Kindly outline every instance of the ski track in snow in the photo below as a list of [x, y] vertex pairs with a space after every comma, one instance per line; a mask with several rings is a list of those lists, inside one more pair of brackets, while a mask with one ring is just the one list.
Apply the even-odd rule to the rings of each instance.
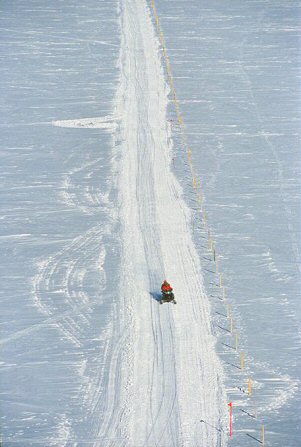
[[[88, 316], [91, 311], [90, 308], [94, 303], [90, 301], [89, 296], [86, 292], [84, 282], [89, 267], [91, 267], [91, 260], [96, 257], [95, 264], [95, 268], [101, 281], [105, 279], [104, 276], [103, 265], [106, 254], [103, 247], [99, 253], [95, 255], [95, 243], [100, 247], [105, 228], [100, 225], [92, 228], [84, 234], [77, 237], [65, 247], [54, 255], [46, 259], [41, 260], [37, 265], [39, 272], [32, 280], [32, 298], [33, 302], [40, 312], [47, 317], [44, 321], [33, 325], [19, 331], [0, 341], [0, 346], [29, 334], [49, 325], [54, 325], [64, 333], [66, 337], [76, 345], [80, 346], [79, 335], [80, 325], [89, 325], [89, 320]], [[80, 315], [81, 324], [77, 320]]]
[[99, 188], [96, 188], [88, 183], [84, 188], [76, 186], [76, 182], [73, 180], [78, 176], [89, 178], [96, 174], [92, 171], [100, 163], [101, 159], [96, 159], [70, 171], [69, 173], [64, 174], [59, 195], [62, 202], [66, 204], [68, 207], [80, 209], [83, 213], [93, 215], [96, 209], [100, 210], [111, 205], [108, 198], [108, 194], [104, 195]]
[[[122, 117], [116, 135], [116, 150], [122, 153], [121, 170], [119, 178], [121, 219], [122, 225], [122, 264], [121, 295], [118, 326], [119, 340], [111, 358], [109, 380], [106, 397], [106, 410], [100, 423], [95, 446], [117, 446], [140, 447], [145, 446], [170, 447], [174, 446], [209, 447], [226, 445], [225, 422], [226, 397], [222, 382], [222, 367], [215, 351], [215, 340], [212, 334], [210, 322], [210, 305], [203, 286], [200, 263], [190, 234], [190, 213], [181, 196], [181, 190], [169, 167], [171, 158], [170, 131], [167, 121], [168, 88], [164, 80], [158, 40], [155, 35], [150, 13], [145, 1], [126, 0], [122, 3], [120, 17], [121, 23], [120, 84], [116, 97], [116, 116]], [[178, 305], [166, 304], [160, 306], [157, 300], [161, 282], [166, 277], [173, 283]]]

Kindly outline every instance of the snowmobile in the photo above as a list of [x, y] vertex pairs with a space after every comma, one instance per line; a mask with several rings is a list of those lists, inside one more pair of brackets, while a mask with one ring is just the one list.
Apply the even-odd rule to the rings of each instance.
[[175, 304], [176, 304], [176, 302], [174, 294], [172, 291], [162, 291], [162, 295], [161, 297], [160, 304], [162, 304], [166, 302], [171, 302]]

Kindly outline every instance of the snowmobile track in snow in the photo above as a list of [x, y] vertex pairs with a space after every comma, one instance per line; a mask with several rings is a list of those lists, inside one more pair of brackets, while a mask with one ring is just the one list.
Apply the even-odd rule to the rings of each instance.
[[[116, 109], [113, 115], [122, 117], [115, 135], [117, 151], [121, 152], [119, 183], [122, 230], [122, 270], [119, 332], [122, 336], [122, 344], [111, 366], [107, 411], [99, 428], [98, 437], [103, 440], [122, 435], [124, 446], [204, 446], [212, 447], [222, 445], [223, 433], [199, 423], [200, 417], [210, 420], [213, 426], [222, 426], [224, 422], [225, 396], [222, 386], [222, 370], [215, 351], [215, 341], [211, 332], [209, 303], [202, 284], [200, 263], [190, 235], [190, 212], [181, 198], [181, 190], [170, 170], [172, 147], [166, 115], [168, 102], [168, 88], [164, 78], [158, 39], [156, 38], [149, 8], [146, 3], [135, 0], [125, 0], [121, 5], [120, 21], [121, 25], [120, 83], [116, 98]], [[159, 291], [161, 282], [166, 277], [170, 280], [179, 299], [177, 306], [158, 306], [158, 302], [153, 297]], [[101, 443], [96, 445], [117, 445], [113, 442], [108, 444]]]

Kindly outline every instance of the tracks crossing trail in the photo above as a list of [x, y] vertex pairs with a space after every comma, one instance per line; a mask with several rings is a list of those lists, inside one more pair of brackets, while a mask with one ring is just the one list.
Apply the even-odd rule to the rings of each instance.
[[[124, 0], [121, 4], [120, 16], [121, 26], [120, 82], [116, 97], [116, 114], [120, 119], [116, 135], [116, 151], [122, 155], [118, 165], [122, 232], [122, 264], [119, 326], [120, 342], [111, 362], [109, 383], [104, 415], [98, 430], [96, 445], [116, 445], [122, 445], [130, 447], [155, 446], [159, 447], [186, 446], [214, 447], [226, 445], [224, 424], [226, 405], [226, 398], [222, 383], [222, 369], [215, 351], [215, 343], [210, 324], [210, 305], [203, 286], [200, 263], [192, 239], [190, 228], [190, 213], [181, 196], [181, 189], [170, 169], [172, 144], [167, 124], [168, 87], [165, 81], [159, 46], [147, 2], [139, 0]], [[166, 277], [173, 284], [178, 305], [160, 305], [156, 299], [162, 280]]]

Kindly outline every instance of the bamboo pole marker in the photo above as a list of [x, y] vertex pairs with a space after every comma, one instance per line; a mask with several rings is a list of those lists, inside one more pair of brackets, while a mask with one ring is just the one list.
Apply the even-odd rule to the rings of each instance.
[[222, 288], [222, 282], [223, 284], [222, 279], [222, 273], [220, 273], [220, 288]]
[[213, 255], [214, 262], [216, 262], [216, 253], [214, 248]]
[[169, 59], [167, 58], [166, 57], [166, 62], [167, 70], [170, 76], [171, 71]]
[[196, 190], [197, 188], [197, 181], [195, 175], [193, 178], [193, 185]]
[[210, 248], [211, 253], [213, 249], [213, 243], [211, 237], [209, 240]]
[[202, 196], [201, 191], [198, 196], [198, 202], [201, 209], [202, 207]]
[[253, 382], [251, 378], [249, 378], [248, 381], [248, 395], [251, 396], [252, 392], [252, 386]]
[[231, 307], [228, 303], [227, 308], [227, 317], [230, 318], [231, 316]]
[[230, 320], [230, 331], [232, 335], [233, 333], [233, 319], [231, 315]]
[[265, 441], [265, 434], [264, 427], [263, 423], [261, 428], [262, 434], [262, 444], [264, 447]]
[[178, 120], [181, 127], [182, 127], [183, 123], [183, 120], [181, 115], [179, 111], [178, 113]]
[[242, 352], [241, 355], [241, 369], [244, 370], [244, 352]]

